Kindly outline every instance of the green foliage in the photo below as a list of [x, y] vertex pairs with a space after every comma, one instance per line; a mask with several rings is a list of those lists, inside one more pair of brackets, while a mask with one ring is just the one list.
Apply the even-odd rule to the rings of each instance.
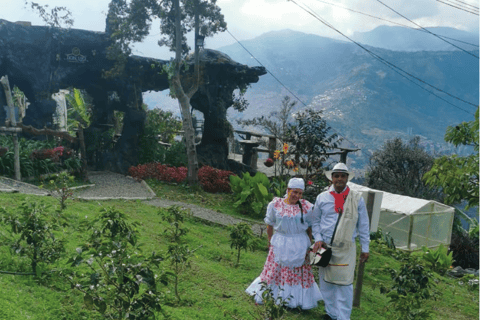
[[430, 319], [432, 311], [425, 308], [425, 301], [436, 296], [430, 292], [432, 286], [431, 281], [432, 274], [425, 270], [423, 266], [413, 261], [409, 261], [399, 269], [401, 270], [389, 269], [391, 277], [394, 282], [391, 288], [387, 288], [381, 285], [380, 289], [381, 293], [386, 294], [389, 299], [389, 303], [395, 309], [392, 313], [393, 318], [398, 320], [411, 319]]
[[69, 175], [67, 172], [62, 172], [49, 177], [48, 183], [40, 185], [42, 187], [51, 191], [52, 196], [56, 198], [59, 202], [60, 206], [60, 211], [63, 211], [66, 207], [66, 203], [68, 199], [73, 197], [73, 194], [70, 188], [74, 183], [74, 176]]
[[[54, 172], [59, 170], [58, 165], [52, 162], [51, 159], [35, 159], [31, 156], [33, 152], [37, 150], [50, 149], [55, 147], [55, 141], [26, 140], [25, 138], [19, 138], [19, 153], [21, 173], [22, 177], [29, 177], [38, 176], [42, 174]], [[14, 147], [13, 142], [10, 136], [0, 136], [0, 145], [9, 149], [0, 159], [0, 174], [9, 177], [14, 175]]]
[[382, 244], [386, 245], [389, 249], [396, 250], [396, 248], [393, 237], [391, 236], [389, 232], [384, 233], [381, 229], [380, 227], [376, 232], [371, 232], [370, 235], [370, 240], [375, 241], [380, 244]]
[[55, 223], [49, 221], [48, 206], [34, 202], [25, 201], [13, 212], [4, 208], [0, 208], [1, 218], [2, 224], [9, 225], [12, 235], [18, 235], [13, 237], [8, 241], [11, 249], [18, 255], [25, 256], [30, 260], [33, 274], [40, 277], [44, 268], [43, 264], [49, 264], [59, 259], [64, 251], [64, 241], [55, 237], [55, 231], [59, 226]]
[[262, 116], [247, 120], [238, 120], [237, 122], [243, 126], [253, 126], [260, 127], [264, 130], [269, 134], [273, 135], [278, 140], [280, 144], [286, 143], [288, 138], [287, 135], [289, 129], [293, 121], [292, 112], [297, 103], [296, 101], [291, 101], [291, 98], [288, 96], [284, 96], [279, 110], [271, 112], [269, 116]]
[[167, 284], [164, 275], [158, 276], [155, 272], [158, 268], [162, 258], [154, 252], [150, 255], [143, 255], [137, 242], [138, 235], [135, 227], [138, 223], [129, 223], [126, 219], [126, 215], [113, 207], [101, 208], [99, 217], [86, 224], [87, 229], [92, 231], [89, 241], [80, 248], [76, 248], [76, 252], [68, 261], [72, 268], [81, 265], [88, 267], [88, 271], [78, 271], [74, 269], [66, 269], [61, 274], [71, 285], [72, 289], [78, 290], [84, 294], [84, 304], [87, 309], [97, 311], [106, 319], [153, 319], [156, 311], [161, 311], [162, 292], [157, 289], [157, 280]]
[[479, 109], [477, 108], [474, 120], [468, 122], [464, 122], [454, 127], [448, 127], [445, 136], [445, 141], [456, 146], [463, 145], [472, 146], [475, 152], [469, 156], [461, 157], [457, 155], [445, 156], [436, 159], [430, 171], [425, 174], [423, 178], [426, 184], [430, 186], [442, 188], [445, 195], [445, 203], [450, 204], [459, 203], [464, 200], [467, 201], [466, 209], [479, 205]]
[[161, 215], [163, 220], [168, 222], [171, 225], [164, 232], [169, 242], [167, 256], [173, 268], [174, 286], [175, 294], [177, 301], [181, 301], [178, 289], [180, 274], [190, 267], [190, 258], [193, 254], [195, 250], [190, 250], [187, 245], [183, 243], [182, 237], [186, 234], [188, 230], [182, 226], [185, 218], [189, 214], [178, 206], [172, 206], [164, 210], [160, 210], [159, 214]]
[[258, 244], [258, 240], [253, 233], [252, 229], [250, 224], [241, 222], [229, 227], [230, 233], [230, 238], [231, 248], [235, 248], [237, 251], [237, 258], [236, 265], [238, 266], [240, 258], [241, 249], [247, 250], [248, 249], [254, 251]]
[[[262, 297], [263, 307], [264, 310], [262, 314], [262, 318], [269, 319], [283, 319], [286, 314], [286, 308], [292, 295], [285, 299], [279, 296], [275, 299], [273, 291], [264, 281], [261, 284]], [[278, 294], [284, 290], [280, 288]]]
[[325, 154], [330, 150], [335, 148], [340, 144], [341, 140], [336, 133], [331, 133], [331, 128], [323, 117], [323, 110], [316, 110], [309, 108], [295, 114], [295, 123], [288, 129], [287, 136], [291, 146], [290, 153], [295, 155], [298, 162], [300, 158], [303, 158], [303, 165], [306, 169], [304, 177], [305, 180], [310, 180], [312, 175], [318, 174], [322, 174], [321, 168], [323, 163], [329, 156]]
[[267, 204], [273, 199], [273, 195], [268, 191], [270, 188], [270, 182], [266, 175], [258, 171], [253, 178], [247, 171], [242, 178], [232, 175], [229, 177], [231, 185], [231, 188], [234, 194], [235, 202], [233, 206], [236, 208], [240, 207], [244, 213], [257, 217], [262, 215]]
[[440, 274], [445, 274], [447, 270], [451, 267], [454, 261], [453, 257], [453, 252], [448, 253], [448, 248], [443, 246], [442, 244], [435, 250], [430, 249], [424, 246], [422, 248], [423, 254], [423, 258], [429, 265], [432, 269]]
[[[152, 110], [148, 110], [146, 116], [146, 121], [144, 131], [140, 138], [140, 163], [158, 162], [178, 166], [172, 163], [177, 163], [181, 162], [186, 163], [186, 154], [184, 145], [180, 142], [174, 141], [175, 133], [181, 130], [182, 126], [182, 122], [170, 112], [166, 112], [157, 108]], [[157, 142], [160, 142], [172, 144], [168, 149]]]
[[74, 136], [74, 130], [81, 126], [82, 128], [86, 128], [90, 126], [91, 122], [91, 112], [92, 104], [86, 103], [84, 94], [80, 89], [73, 88], [73, 93], [65, 95], [65, 97], [68, 103], [67, 114], [68, 114], [67, 123], [67, 128], [70, 134]]
[[426, 152], [424, 148], [420, 145], [420, 137], [417, 136], [408, 142], [404, 142], [399, 138], [386, 141], [382, 149], [375, 151], [371, 157], [368, 171], [366, 175], [366, 182], [368, 187], [377, 189], [393, 193], [426, 199], [435, 199], [441, 201], [443, 196], [441, 189], [437, 187], [427, 186], [422, 180], [423, 175], [430, 170], [434, 162], [434, 157]]

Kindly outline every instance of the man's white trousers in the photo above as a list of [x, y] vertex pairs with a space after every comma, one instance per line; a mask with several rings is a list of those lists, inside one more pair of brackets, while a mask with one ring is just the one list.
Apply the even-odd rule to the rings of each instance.
[[320, 267], [319, 275], [320, 283], [320, 291], [325, 304], [325, 308], [326, 312], [332, 319], [343, 320], [350, 320], [353, 302], [353, 285], [342, 286], [329, 283], [324, 281], [323, 272], [324, 268]]

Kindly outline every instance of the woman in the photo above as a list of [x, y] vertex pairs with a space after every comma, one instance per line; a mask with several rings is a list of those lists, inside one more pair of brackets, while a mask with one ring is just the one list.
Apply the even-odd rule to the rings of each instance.
[[246, 290], [247, 294], [254, 295], [256, 303], [262, 303], [262, 293], [266, 287], [272, 290], [273, 298], [278, 302], [277, 297], [285, 301], [287, 306], [291, 308], [299, 307], [303, 309], [310, 309], [316, 307], [318, 301], [322, 300], [318, 285], [315, 281], [310, 265], [304, 261], [311, 242], [311, 233], [307, 235], [312, 223], [312, 203], [301, 199], [304, 189], [304, 181], [300, 178], [291, 178], [288, 184], [287, 193], [284, 198], [274, 198], [268, 205], [265, 219], [269, 244], [269, 253], [262, 273]]

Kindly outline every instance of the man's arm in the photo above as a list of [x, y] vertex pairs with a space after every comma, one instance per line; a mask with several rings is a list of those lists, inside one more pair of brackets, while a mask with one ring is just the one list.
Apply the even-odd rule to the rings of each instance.
[[319, 195], [316, 200], [313, 211], [312, 228], [312, 232], [315, 242], [313, 249], [314, 252], [317, 252], [320, 248], [325, 246], [320, 230], [321, 214], [322, 214], [321, 209], [320, 202], [321, 204], [320, 196], [321, 195]]
[[369, 225], [369, 219], [364, 199], [361, 196], [358, 206], [358, 215], [357, 228], [359, 236], [361, 247], [360, 262], [364, 262], [368, 261], [369, 255], [369, 244], [370, 240]]

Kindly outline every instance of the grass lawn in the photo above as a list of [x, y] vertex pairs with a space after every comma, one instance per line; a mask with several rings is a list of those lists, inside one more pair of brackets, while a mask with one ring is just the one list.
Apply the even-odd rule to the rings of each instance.
[[[190, 217], [184, 224], [189, 230], [184, 239], [191, 249], [198, 249], [191, 261], [191, 267], [180, 276], [179, 291], [182, 301], [176, 302], [172, 284], [158, 286], [165, 294], [163, 309], [173, 319], [265, 319], [261, 316], [262, 306], [257, 306], [243, 290], [261, 273], [267, 254], [265, 237], [262, 241], [261, 248], [253, 252], [242, 251], [239, 266], [235, 267], [236, 253], [230, 246], [228, 229], [205, 223]], [[83, 307], [83, 294], [71, 289], [69, 284], [55, 276], [40, 281], [31, 276], [0, 274], [0, 319], [16, 320], [33, 319], [101, 319], [100, 315]], [[168, 224], [158, 215], [159, 209], [145, 204], [140, 201], [85, 201], [75, 200], [68, 203], [64, 212], [69, 224], [57, 233], [67, 240], [67, 254], [52, 267], [58, 270], [65, 266], [67, 260], [89, 235], [79, 231], [82, 220], [95, 218], [102, 207], [112, 206], [128, 215], [131, 220], [139, 223], [138, 229], [144, 252], [166, 252], [168, 246], [163, 233]], [[365, 270], [361, 307], [353, 310], [352, 319], [387, 319], [394, 318], [386, 296], [380, 293], [379, 286], [391, 284], [390, 275], [383, 269], [387, 267], [399, 268], [401, 263], [389, 255], [383, 254], [384, 250], [372, 241], [370, 258]], [[462, 280], [435, 275], [436, 283], [435, 289], [439, 295], [436, 301], [429, 301], [424, 306], [434, 312], [433, 319], [479, 319], [478, 290], [470, 290]], [[231, 195], [213, 195], [181, 186], [176, 186], [148, 182], [160, 198], [195, 203], [230, 215], [246, 217], [234, 211]], [[0, 223], [0, 271], [29, 272], [29, 262], [11, 252], [7, 244], [9, 226]], [[55, 199], [17, 194], [0, 194], [1, 206], [11, 211], [26, 199], [58, 205]], [[324, 312], [322, 303], [316, 308], [309, 311], [288, 310], [284, 319], [319, 319]], [[159, 273], [171, 267], [165, 260], [161, 265]]]

